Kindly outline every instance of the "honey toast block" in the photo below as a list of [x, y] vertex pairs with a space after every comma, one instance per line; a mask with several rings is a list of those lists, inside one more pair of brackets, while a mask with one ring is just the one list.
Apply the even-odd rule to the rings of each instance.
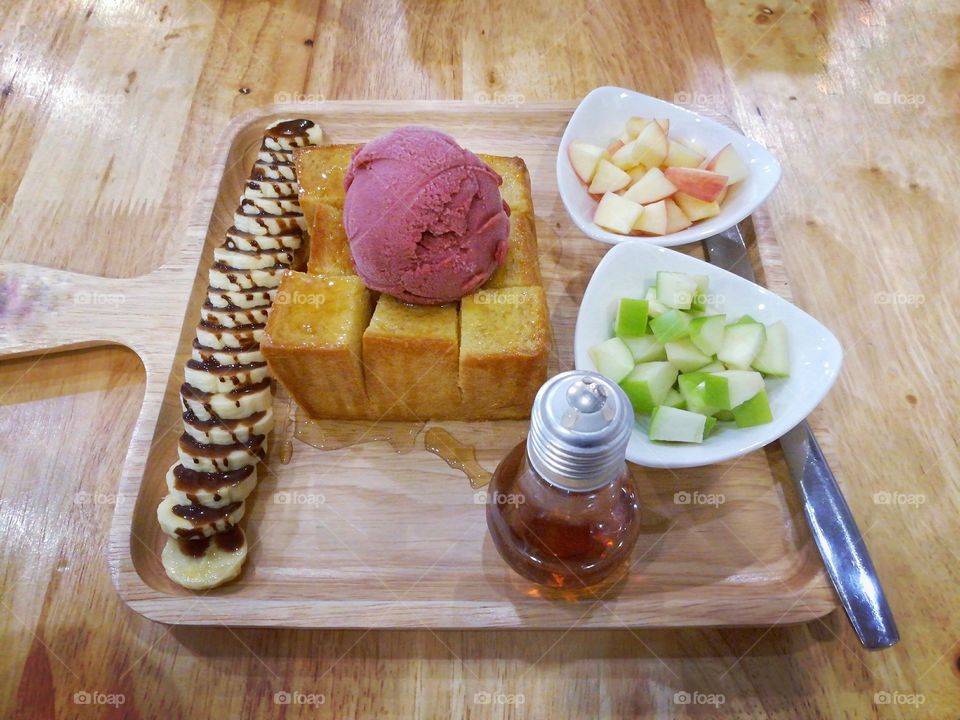
[[487, 289], [511, 287], [538, 286], [542, 284], [538, 255], [538, 245], [533, 217], [529, 213], [517, 212], [510, 216], [510, 234], [508, 240], [508, 250], [504, 262], [493, 274], [483, 287]]
[[314, 219], [310, 229], [309, 256], [307, 272], [311, 274], [356, 275], [346, 233], [343, 226], [343, 215], [342, 208], [325, 203], [317, 203]]
[[345, 199], [344, 178], [354, 152], [359, 146], [355, 144], [347, 145], [321, 145], [298, 148], [294, 151], [294, 161], [299, 188], [299, 197], [301, 209], [306, 219], [308, 228], [313, 226], [317, 207], [321, 202], [342, 208]]
[[465, 419], [502, 419], [527, 417], [538, 389], [546, 379], [550, 342], [549, 317], [544, 289], [539, 286], [483, 289], [461, 299], [461, 345], [459, 363], [461, 388]]
[[521, 158], [489, 155], [482, 154], [477, 156], [500, 175], [503, 181], [500, 190], [501, 196], [510, 208], [512, 213], [533, 213], [533, 206], [532, 193], [529, 173], [525, 163]]
[[460, 416], [461, 405], [459, 383], [458, 313], [456, 304], [429, 306], [407, 304], [387, 295], [380, 295], [369, 326], [363, 336], [363, 358], [367, 390], [376, 417], [392, 420], [454, 419]]
[[370, 292], [356, 276], [312, 275], [290, 271], [282, 278], [261, 342], [261, 350], [274, 374], [298, 404], [313, 418], [370, 418], [370, 406], [365, 388], [362, 359], [362, 336], [373, 312], [373, 300]]

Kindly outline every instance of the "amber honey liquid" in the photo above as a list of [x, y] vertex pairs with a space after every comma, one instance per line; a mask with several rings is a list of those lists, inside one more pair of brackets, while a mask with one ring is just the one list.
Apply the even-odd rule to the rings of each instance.
[[500, 463], [488, 488], [487, 518], [488, 528], [501, 556], [520, 575], [548, 587], [565, 590], [580, 590], [602, 585], [625, 574], [640, 531], [636, 494], [626, 468], [620, 478], [594, 491], [574, 492], [558, 488], [541, 478], [527, 463], [525, 443], [521, 443]]

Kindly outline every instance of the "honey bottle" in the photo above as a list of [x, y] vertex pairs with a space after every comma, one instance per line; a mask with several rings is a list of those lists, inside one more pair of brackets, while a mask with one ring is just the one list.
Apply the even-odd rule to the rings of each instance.
[[534, 399], [528, 436], [504, 458], [494, 473], [488, 491], [486, 513], [488, 529], [501, 556], [520, 576], [555, 589], [579, 591], [618, 579], [628, 572], [632, 550], [639, 536], [637, 495], [624, 458], [634, 421], [633, 409], [622, 388], [600, 375], [573, 370], [553, 377], [542, 386]]

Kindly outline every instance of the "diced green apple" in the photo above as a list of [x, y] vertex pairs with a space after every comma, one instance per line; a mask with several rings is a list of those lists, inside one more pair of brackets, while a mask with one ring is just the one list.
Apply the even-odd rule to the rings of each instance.
[[672, 442], [702, 443], [704, 437], [707, 421], [707, 416], [685, 410], [661, 405], [653, 410], [649, 427], [649, 435], [652, 440]]
[[707, 310], [707, 301], [709, 286], [709, 278], [705, 275], [693, 275], [697, 285], [696, 291], [692, 299], [691, 309], [701, 311]]
[[663, 343], [674, 341], [688, 336], [691, 318], [682, 311], [677, 309], [669, 309], [668, 311], [653, 319], [650, 323], [651, 330], [658, 340]]
[[624, 342], [619, 338], [613, 337], [591, 348], [588, 352], [598, 372], [615, 382], [619, 382], [631, 372], [635, 365], [632, 354]]
[[695, 412], [706, 415], [713, 415], [721, 410], [706, 403], [705, 386], [706, 373], [700, 372], [693, 373], [682, 374], [678, 375], [678, 388], [686, 403], [686, 409]]
[[641, 337], [622, 338], [631, 352], [636, 363], [641, 363], [664, 360], [667, 359], [666, 351], [663, 344], [658, 341], [654, 335], [645, 335]]
[[695, 371], [711, 362], [711, 355], [705, 354], [688, 338], [665, 343], [665, 348], [668, 360], [681, 372], [687, 373]]
[[687, 273], [663, 271], [657, 271], [656, 289], [657, 297], [660, 302], [670, 308], [686, 310], [690, 309], [694, 295], [697, 290], [697, 282], [695, 278]]
[[726, 371], [728, 368], [718, 361], [714, 361], [709, 364], [699, 369], [697, 372], [704, 373], [713, 373]]
[[707, 404], [725, 410], [731, 410], [752, 398], [764, 389], [764, 382], [760, 373], [753, 371], [733, 370], [716, 373], [705, 374], [704, 378], [705, 392], [704, 398]]
[[748, 370], [764, 345], [765, 339], [765, 330], [763, 325], [758, 323], [745, 323], [739, 322], [727, 326], [725, 329], [722, 348], [717, 352], [717, 359], [732, 369]]
[[648, 311], [651, 318], [660, 316], [670, 309], [661, 303], [658, 299], [655, 287], [651, 286], [647, 291], [645, 298], [648, 302]]
[[644, 299], [620, 298], [615, 323], [615, 336], [622, 338], [633, 338], [645, 335], [647, 327], [648, 313], [648, 302]]
[[568, 153], [571, 165], [578, 176], [584, 183], [590, 183], [594, 175], [600, 160], [604, 152], [604, 148], [584, 142], [574, 141], [569, 144], [568, 149]]
[[790, 374], [790, 367], [787, 330], [785, 325], [779, 321], [766, 326], [766, 339], [764, 345], [752, 364], [752, 368], [768, 376], [785, 377]]
[[771, 422], [773, 418], [766, 390], [761, 390], [752, 398], [733, 408], [732, 412], [734, 420], [738, 428], [746, 428]]
[[681, 393], [673, 387], [668, 392], [666, 397], [661, 405], [682, 409], [686, 409], [686, 402]]
[[607, 192], [601, 199], [595, 211], [593, 221], [599, 226], [617, 233], [628, 234], [632, 229], [643, 211], [643, 206], [625, 199], [613, 192]]
[[722, 347], [726, 330], [725, 315], [695, 317], [690, 323], [690, 338], [694, 345], [703, 353], [712, 356], [718, 353]]
[[630, 400], [635, 411], [642, 414], [649, 413], [657, 406], [663, 403], [669, 391], [677, 379], [677, 370], [670, 362], [650, 362], [639, 364], [625, 377], [620, 380], [620, 385]]

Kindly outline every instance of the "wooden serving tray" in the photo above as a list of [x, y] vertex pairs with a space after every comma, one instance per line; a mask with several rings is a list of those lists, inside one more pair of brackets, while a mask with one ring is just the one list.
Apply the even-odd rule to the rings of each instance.
[[[109, 567], [121, 597], [137, 612], [164, 623], [305, 627], [524, 628], [782, 624], [809, 621], [838, 607], [777, 444], [723, 465], [676, 471], [633, 468], [642, 504], [643, 531], [629, 578], [595, 596], [575, 601], [547, 596], [506, 568], [486, 533], [484, 507], [464, 476], [424, 449], [424, 431], [400, 453], [383, 440], [320, 451], [294, 438], [296, 409], [280, 390], [274, 406], [278, 419], [267, 464], [243, 521], [251, 552], [240, 579], [208, 593], [187, 592], [167, 579], [158, 557], [164, 542], [154, 511], [166, 491], [164, 474], [175, 458], [181, 423], [177, 394], [203, 298], [213, 247], [221, 243], [266, 124], [277, 117], [307, 117], [319, 122], [331, 143], [363, 142], [404, 124], [425, 124], [447, 132], [475, 152], [523, 156], [531, 173], [543, 273], [555, 337], [550, 374], [572, 368], [572, 340], [578, 304], [594, 267], [608, 247], [581, 236], [566, 215], [556, 190], [554, 157], [573, 103], [527, 103], [517, 108], [450, 102], [334, 102], [275, 105], [237, 117], [225, 130], [175, 259], [153, 272], [136, 279], [108, 279], [17, 264], [0, 265], [7, 308], [0, 320], [0, 356], [117, 342], [137, 351], [146, 369], [146, 393], [124, 466], [109, 541]], [[526, 422], [440, 423], [456, 437], [476, 447], [479, 462], [489, 470], [525, 435]], [[761, 213], [743, 225], [760, 281], [783, 296], [790, 296], [776, 241]], [[833, 452], [830, 434], [815, 415], [810, 419], [829, 458]], [[409, 438], [420, 428], [410, 425], [392, 431]]]

